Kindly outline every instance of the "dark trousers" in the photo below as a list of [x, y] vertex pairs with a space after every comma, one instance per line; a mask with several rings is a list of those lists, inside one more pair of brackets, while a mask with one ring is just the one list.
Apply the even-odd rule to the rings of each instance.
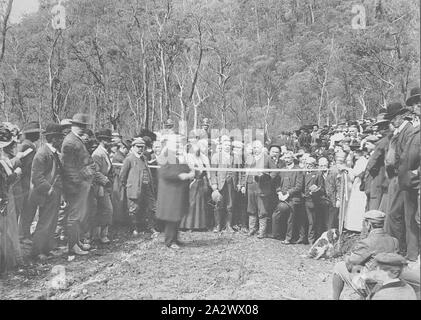
[[308, 223], [308, 240], [311, 245], [320, 237], [323, 232], [327, 230], [327, 221], [326, 214], [327, 216], [326, 210], [327, 212], [326, 204], [322, 202], [316, 201], [311, 200], [313, 199], [306, 199], [305, 203], [305, 207], [307, 215]]
[[97, 208], [96, 209], [96, 213], [94, 219], [94, 227], [104, 227], [109, 226], [112, 224], [112, 220], [113, 210], [111, 198], [111, 193], [107, 191], [104, 191], [104, 195], [102, 196], [97, 196], [96, 199]]
[[419, 253], [419, 244], [420, 238], [419, 236], [420, 230], [419, 226], [416, 221], [416, 215], [418, 208], [418, 190], [411, 190], [407, 191], [402, 191], [404, 198], [405, 221], [407, 253], [407, 259], [412, 261], [416, 261]]
[[53, 192], [46, 200], [42, 206], [39, 206], [39, 217], [33, 237], [32, 252], [30, 253], [34, 256], [41, 254], [47, 254], [54, 249], [55, 245], [54, 237], [54, 233], [56, 229], [60, 205], [61, 193], [59, 192]]
[[388, 210], [385, 212], [386, 216], [384, 230], [390, 235], [395, 238], [399, 240], [400, 252], [405, 252], [405, 229], [404, 196], [404, 191], [400, 190], [397, 177], [393, 177], [389, 182], [388, 193]]
[[[232, 179], [228, 178], [225, 183], [222, 189], [219, 191], [222, 196], [222, 200], [215, 204], [214, 214], [215, 220], [215, 225], [223, 227], [225, 224], [232, 225], [233, 209], [234, 202], [236, 190]], [[226, 216], [224, 215], [226, 211]]]
[[82, 231], [86, 231], [85, 223], [87, 220], [89, 205], [88, 201], [90, 194], [91, 182], [85, 180], [80, 186], [78, 193], [70, 193], [65, 196], [67, 203], [66, 211], [65, 215], [67, 216], [67, 233], [69, 249], [70, 249], [81, 240]]
[[287, 202], [280, 201], [272, 215], [272, 235], [276, 238], [281, 239], [285, 238], [285, 240], [292, 241], [296, 238], [297, 231], [299, 234], [299, 240], [305, 240], [305, 233], [302, 216], [302, 205], [299, 199], [293, 199]]
[[[20, 236], [27, 239], [31, 237], [30, 230], [31, 226], [36, 214], [37, 208], [37, 204], [27, 195], [19, 199], [23, 202], [19, 204], [21, 207], [21, 211], [19, 220], [19, 224]], [[25, 191], [28, 192], [30, 191]]]
[[142, 184], [142, 191], [140, 197], [137, 199], [128, 199], [129, 216], [132, 228], [138, 227], [142, 225], [149, 230], [157, 228], [158, 224], [155, 217], [156, 207], [156, 199], [150, 184]]
[[326, 207], [328, 207], [327, 227], [327, 230], [334, 229], [338, 229], [339, 225], [339, 208], [335, 207], [331, 204], [330, 204]]
[[242, 228], [248, 229], [249, 225], [247, 209], [247, 194], [243, 194], [239, 192], [236, 199], [236, 205], [238, 209], [238, 213], [237, 218], [236, 220], [238, 225]]
[[165, 227], [164, 231], [165, 235], [165, 245], [169, 246], [172, 244], [177, 242], [178, 234], [178, 228], [180, 223], [179, 221], [175, 222], [169, 221], [165, 221]]
[[253, 182], [251, 183], [247, 183], [247, 210], [248, 214], [252, 216], [256, 216], [259, 218], [267, 218], [270, 210], [270, 197], [261, 196], [257, 182]]

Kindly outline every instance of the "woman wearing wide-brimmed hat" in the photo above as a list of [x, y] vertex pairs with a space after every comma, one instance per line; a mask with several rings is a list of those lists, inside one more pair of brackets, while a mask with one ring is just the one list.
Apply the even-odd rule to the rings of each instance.
[[16, 156], [16, 143], [11, 132], [4, 126], [0, 124], [0, 273], [6, 272], [12, 269], [22, 262], [22, 256], [18, 234], [18, 228], [15, 204], [12, 187], [23, 171], [19, 168], [20, 163], [19, 159], [20, 155]]

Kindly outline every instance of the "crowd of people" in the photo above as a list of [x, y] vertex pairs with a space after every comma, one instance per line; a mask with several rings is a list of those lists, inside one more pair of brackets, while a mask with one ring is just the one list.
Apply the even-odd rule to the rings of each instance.
[[420, 137], [419, 128], [420, 89], [415, 87], [405, 105], [395, 102], [380, 110], [377, 118], [353, 121], [345, 120], [336, 125], [320, 127], [316, 125], [304, 126], [297, 131], [285, 132], [275, 138], [247, 140], [225, 134], [210, 136], [210, 119], [203, 120], [201, 129], [187, 134], [176, 132], [174, 122], [169, 118], [160, 132], [143, 131], [128, 140], [107, 128], [93, 132], [87, 114], [76, 114], [58, 124], [50, 123], [42, 131], [38, 122], [28, 122], [21, 130], [15, 125], [4, 121], [0, 126], [0, 259], [0, 271], [10, 270], [22, 262], [21, 244], [31, 245], [31, 256], [42, 261], [54, 254], [59, 243], [66, 243], [70, 255], [87, 255], [94, 245], [106, 245], [111, 242], [109, 230], [114, 224], [124, 224], [134, 238], [142, 232], [155, 239], [161, 231], [165, 233], [165, 245], [176, 250], [181, 244], [177, 237], [177, 229], [222, 232], [242, 232], [248, 235], [279, 240], [281, 244], [313, 244], [323, 232], [333, 228], [361, 233], [362, 238], [370, 237], [372, 230], [364, 221], [366, 213], [375, 210], [384, 213], [384, 232], [398, 242], [387, 252], [397, 253], [411, 263], [419, 260], [419, 234], [420, 228], [419, 199]]

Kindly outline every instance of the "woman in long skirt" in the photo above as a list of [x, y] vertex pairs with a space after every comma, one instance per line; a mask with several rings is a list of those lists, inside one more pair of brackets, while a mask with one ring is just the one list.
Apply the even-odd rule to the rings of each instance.
[[348, 176], [350, 181], [352, 181], [352, 185], [347, 206], [347, 209], [345, 213], [345, 229], [352, 231], [361, 232], [363, 224], [363, 216], [364, 216], [367, 198], [365, 193], [362, 191], [360, 191], [361, 177], [364, 173], [368, 161], [361, 153], [357, 151], [356, 154], [356, 160], [355, 164], [353, 168], [349, 170]]
[[0, 126], [0, 273], [6, 272], [14, 268], [22, 262], [22, 254], [19, 242], [18, 223], [17, 224], [16, 210], [13, 191], [13, 185], [22, 171], [18, 166], [20, 161], [15, 157], [16, 151], [16, 143], [12, 138], [11, 132], [3, 126]]
[[206, 169], [210, 167], [209, 160], [207, 156], [207, 146], [208, 148], [207, 140], [200, 140], [193, 145], [187, 157], [188, 166], [195, 170], [195, 176], [193, 180], [190, 184], [189, 197], [189, 211], [188, 215], [184, 216], [180, 224], [180, 229], [195, 230], [203, 230], [207, 228], [207, 208], [208, 198], [207, 200], [209, 185], [209, 173]]

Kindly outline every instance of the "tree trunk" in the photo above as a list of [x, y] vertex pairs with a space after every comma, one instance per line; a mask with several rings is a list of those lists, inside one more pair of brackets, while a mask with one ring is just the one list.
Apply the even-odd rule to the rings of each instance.
[[149, 129], [149, 104], [148, 77], [148, 73], [146, 57], [146, 53], [144, 41], [144, 40], [143, 36], [141, 40], [142, 60], [143, 61], [142, 66], [142, 71], [143, 85], [144, 105], [144, 121], [143, 121], [145, 129]]
[[1, 63], [4, 57], [6, 45], [6, 38], [8, 27], [8, 22], [12, 8], [13, 0], [8, 0], [4, 15], [2, 20], [1, 31], [1, 38], [0, 45], [1, 43], [0, 56], [0, 63]]

